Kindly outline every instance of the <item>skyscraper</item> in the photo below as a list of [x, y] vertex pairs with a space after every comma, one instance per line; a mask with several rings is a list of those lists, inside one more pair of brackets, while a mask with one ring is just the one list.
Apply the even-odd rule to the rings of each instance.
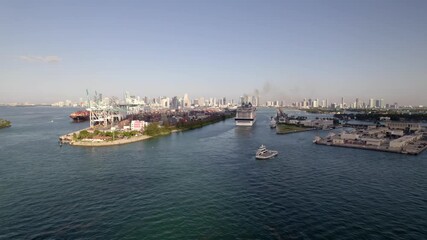
[[317, 108], [318, 106], [318, 99], [314, 99], [312, 102], [312, 106], [313, 108]]
[[204, 97], [200, 97], [198, 101], [199, 106], [204, 107], [205, 105], [205, 98]]
[[170, 108], [173, 109], [178, 109], [179, 105], [179, 101], [177, 97], [175, 95], [172, 99], [171, 103], [170, 104]]
[[191, 104], [190, 99], [187, 93], [184, 94], [183, 103], [183, 107], [187, 108], [191, 106]]
[[369, 101], [369, 108], [374, 108], [375, 106], [374, 101], [375, 100], [371, 98]]

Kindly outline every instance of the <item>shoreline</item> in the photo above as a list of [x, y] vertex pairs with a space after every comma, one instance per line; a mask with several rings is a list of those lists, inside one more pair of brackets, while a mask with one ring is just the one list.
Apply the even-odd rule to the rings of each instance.
[[310, 127], [304, 127], [298, 126], [291, 124], [277, 124], [276, 127], [276, 134], [282, 135], [286, 134], [290, 134], [294, 133], [303, 132], [315, 130], [317, 129]]
[[10, 128], [12, 125], [8, 125], [6, 126], [0, 126], [0, 129]]
[[365, 145], [346, 144], [330, 143], [326, 143], [321, 140], [316, 142], [315, 143], [315, 144], [320, 145], [336, 147], [349, 148], [365, 150], [394, 153], [398, 154], [413, 155], [418, 155], [422, 153], [423, 151], [427, 149], [427, 145], [422, 148], [414, 150], [410, 149], [394, 149], [386, 147], [369, 146]]
[[315, 128], [312, 128], [308, 129], [295, 130], [280, 132], [276, 131], [276, 134], [281, 135], [296, 133], [310, 131], [316, 130]]
[[111, 141], [101, 141], [97, 142], [93, 141], [77, 141], [79, 142], [71, 141], [69, 144], [73, 146], [92, 147], [99, 147], [108, 146], [121, 145], [141, 141], [152, 138], [152, 136], [145, 135], [141, 135], [141, 136], [132, 137], [127, 139], [122, 139]]

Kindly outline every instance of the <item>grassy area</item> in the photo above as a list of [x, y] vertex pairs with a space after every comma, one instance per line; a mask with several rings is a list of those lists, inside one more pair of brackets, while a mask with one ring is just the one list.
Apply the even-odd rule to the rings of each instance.
[[204, 127], [205, 126], [213, 124], [218, 122], [223, 121], [229, 118], [233, 118], [235, 116], [233, 115], [222, 115], [220, 116], [214, 116], [206, 119], [193, 121], [188, 122], [184, 123], [178, 123], [176, 127], [179, 130], [185, 131]]
[[142, 135], [140, 132], [136, 131], [131, 131], [123, 132], [119, 131], [109, 132], [105, 132], [97, 130], [91, 131], [83, 130], [78, 133], [78, 134], [74, 133], [73, 136], [73, 140], [75, 141], [79, 141], [83, 139], [102, 139], [106, 141], [121, 140], [119, 139], [129, 138], [140, 135]]
[[11, 126], [11, 122], [3, 119], [0, 119], [0, 129], [3, 128], [10, 127]]
[[284, 134], [298, 132], [310, 130], [312, 128], [304, 127], [300, 126], [291, 124], [277, 124], [276, 130], [277, 134]]

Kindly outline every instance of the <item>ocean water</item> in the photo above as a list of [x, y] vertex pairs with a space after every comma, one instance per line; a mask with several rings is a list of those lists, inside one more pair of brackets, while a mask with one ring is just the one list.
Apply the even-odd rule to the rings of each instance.
[[[12, 121], [13, 127], [0, 130], [0, 239], [427, 239], [427, 153], [414, 156], [315, 145], [311, 142], [316, 135], [326, 135], [324, 131], [305, 132], [288, 135], [278, 135], [267, 126], [274, 110], [259, 110], [256, 124], [253, 128], [235, 127], [232, 119], [198, 129], [121, 146], [94, 148], [59, 146], [57, 141], [60, 135], [86, 127], [88, 123], [71, 123], [68, 116], [74, 109], [42, 107], [0, 107], [0, 117]], [[279, 151], [278, 157], [267, 161], [256, 161], [254, 155], [260, 144]]]

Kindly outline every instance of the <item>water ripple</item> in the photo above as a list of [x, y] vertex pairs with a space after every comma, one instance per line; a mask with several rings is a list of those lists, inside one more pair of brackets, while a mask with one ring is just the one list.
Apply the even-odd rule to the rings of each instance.
[[[80, 127], [65, 121], [54, 121], [55, 125], [41, 119], [67, 119], [67, 112], [61, 109], [43, 108], [40, 112], [23, 108], [9, 110], [7, 118], [13, 120], [15, 126], [2, 133], [0, 141], [0, 239], [367, 239], [427, 239], [427, 154], [422, 154], [416, 157], [313, 145], [310, 140], [320, 132], [308, 132], [289, 135], [277, 135], [260, 121], [254, 128], [235, 128], [232, 119], [192, 131], [112, 148], [74, 148], [67, 146], [60, 148], [56, 145], [56, 136]], [[261, 143], [280, 151], [279, 156], [270, 161], [256, 161], [253, 154]], [[260, 111], [259, 116], [266, 119], [273, 113]], [[39, 121], [35, 129], [28, 121]]]

